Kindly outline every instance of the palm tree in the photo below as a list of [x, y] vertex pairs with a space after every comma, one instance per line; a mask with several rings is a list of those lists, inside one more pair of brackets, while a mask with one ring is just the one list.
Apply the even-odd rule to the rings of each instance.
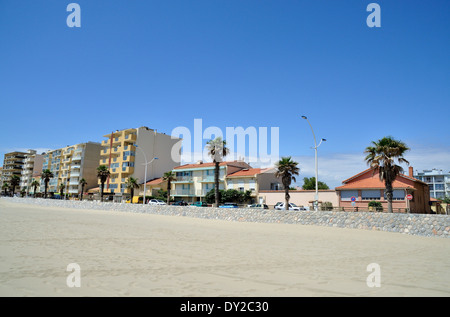
[[214, 177], [215, 201], [214, 207], [219, 207], [219, 166], [225, 156], [229, 154], [229, 150], [226, 146], [226, 141], [221, 138], [222, 137], [218, 137], [214, 139], [207, 142], [207, 149], [208, 153], [212, 158], [215, 165]]
[[4, 182], [2, 186], [2, 190], [4, 190], [4, 195], [6, 196], [8, 195], [7, 191], [8, 191], [10, 187], [8, 183], [6, 182]]
[[105, 165], [100, 165], [97, 169], [97, 176], [99, 179], [101, 183], [101, 200], [103, 203], [103, 197], [104, 185], [106, 181], [110, 175], [110, 172], [107, 166]]
[[285, 210], [289, 210], [289, 201], [290, 197], [289, 193], [289, 189], [292, 181], [296, 182], [296, 179], [294, 175], [299, 175], [299, 168], [297, 167], [298, 163], [292, 160], [291, 157], [282, 157], [280, 161], [275, 164], [277, 168], [275, 173], [275, 177], [280, 178], [282, 182], [285, 192]]
[[139, 188], [138, 180], [137, 178], [129, 177], [125, 185], [127, 189], [130, 189], [130, 200], [131, 204], [133, 202], [134, 190], [135, 188]]
[[40, 185], [38, 181], [37, 180], [33, 180], [33, 183], [32, 181], [31, 185], [33, 188], [33, 194], [35, 198], [36, 196], [36, 190], [39, 185]]
[[59, 187], [60, 193], [60, 198], [63, 199], [64, 192], [65, 186], [62, 182]]
[[87, 183], [85, 179], [83, 177], [79, 182], [79, 183], [81, 186], [81, 192], [80, 201], [84, 200], [83, 199], [83, 196], [85, 185], [87, 185]]
[[48, 184], [50, 180], [50, 179], [54, 177], [53, 173], [48, 169], [47, 169], [42, 172], [41, 179], [45, 180], [44, 181], [44, 186], [45, 184], [44, 191], [44, 198], [47, 198], [47, 194]]
[[20, 177], [16, 175], [12, 175], [10, 179], [10, 182], [9, 182], [12, 189], [12, 191], [11, 195], [14, 196], [15, 191], [15, 187], [19, 185], [20, 183]]
[[403, 168], [395, 163], [395, 159], [399, 163], [405, 163], [409, 165], [409, 163], [403, 156], [405, 152], [409, 150], [406, 144], [400, 141], [396, 140], [392, 136], [388, 136], [376, 141], [372, 141], [372, 145], [366, 148], [364, 153], [367, 153], [365, 160], [370, 167], [374, 169], [374, 174], [378, 171], [380, 180], [384, 182], [386, 189], [385, 191], [388, 204], [388, 212], [393, 213], [392, 207], [393, 189], [392, 185], [398, 175], [403, 172]]
[[165, 172], [162, 178], [165, 181], [167, 181], [167, 205], [171, 204], [170, 203], [170, 199], [171, 183], [172, 181], [176, 181], [176, 175], [171, 171]]

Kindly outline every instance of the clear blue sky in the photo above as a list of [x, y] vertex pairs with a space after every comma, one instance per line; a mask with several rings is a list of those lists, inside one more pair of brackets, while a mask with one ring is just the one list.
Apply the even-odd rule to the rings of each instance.
[[[415, 168], [441, 168], [450, 171], [450, 1], [443, 1], [285, 0], [196, 0], [124, 1], [0, 0], [0, 100], [1, 114], [0, 157], [11, 149], [56, 148], [87, 141], [102, 141], [103, 135], [118, 129], [147, 126], [169, 134], [177, 125], [192, 128], [194, 118], [203, 118], [203, 126], [234, 127], [280, 127], [280, 156], [291, 155], [301, 162], [302, 176], [311, 176], [313, 167], [312, 135], [308, 125], [300, 116], [308, 115], [318, 138], [328, 139], [319, 149], [319, 167], [333, 187], [365, 167], [362, 152], [371, 142], [389, 134], [407, 143], [412, 149], [410, 159]], [[81, 28], [68, 28], [66, 7], [72, 1], [81, 6]], [[381, 28], [368, 28], [366, 7], [372, 1], [381, 6]], [[343, 171], [346, 162], [351, 167]]]

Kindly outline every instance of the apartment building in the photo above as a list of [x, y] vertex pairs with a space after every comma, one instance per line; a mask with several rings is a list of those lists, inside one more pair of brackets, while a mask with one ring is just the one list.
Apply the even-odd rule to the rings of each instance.
[[238, 190], [244, 192], [250, 190], [252, 194], [252, 198], [255, 200], [261, 190], [275, 190], [281, 187], [281, 180], [275, 176], [276, 168], [252, 168], [248, 169], [246, 168], [239, 171], [230, 174], [226, 176], [227, 189], [233, 189]]
[[[25, 158], [27, 153], [18, 151], [13, 151], [15, 152], [6, 153], [4, 156], [3, 166], [1, 180], [1, 185], [10, 180], [13, 175], [17, 175], [20, 179], [21, 176]], [[17, 185], [16, 190], [17, 192], [20, 191], [20, 187]]]
[[[156, 178], [162, 177], [164, 173], [171, 170], [178, 165], [179, 157], [172, 158], [172, 148], [181, 139], [172, 137], [163, 133], [159, 133], [155, 130], [147, 127], [141, 127], [114, 131], [103, 136], [107, 139], [101, 142], [101, 147], [99, 165], [106, 165], [109, 169], [110, 173], [110, 177], [105, 185], [104, 194], [120, 197], [125, 194], [129, 194], [129, 190], [125, 187], [129, 177], [137, 178], [140, 184]], [[98, 186], [100, 186], [100, 181], [97, 182]]]
[[35, 150], [28, 150], [25, 156], [24, 163], [21, 174], [21, 178], [20, 187], [22, 189], [26, 189], [27, 193], [34, 194], [34, 189], [31, 185], [34, 179], [42, 173], [42, 169], [44, 157], [42, 154], [38, 154]]
[[[176, 176], [176, 181], [171, 182], [171, 197], [175, 200], [183, 200], [187, 202], [203, 201], [207, 193], [214, 188], [214, 179], [215, 163], [205, 163], [200, 161], [194, 164], [186, 164], [174, 168], [173, 172]], [[250, 165], [242, 161], [231, 161], [229, 162], [221, 162], [219, 165], [219, 189], [226, 189], [226, 177], [243, 169], [251, 169]]]
[[428, 184], [430, 191], [430, 198], [441, 199], [445, 197], [450, 197], [450, 171], [446, 173], [442, 170], [434, 169], [429, 170], [423, 170], [422, 172], [414, 171], [414, 177]]
[[[64, 193], [71, 195], [78, 195], [81, 189], [80, 180], [84, 178], [87, 183], [85, 190], [92, 188], [97, 186], [97, 175], [96, 170], [99, 162], [101, 145], [95, 142], [86, 142], [50, 151], [44, 155], [43, 170], [49, 169], [53, 173], [54, 177], [49, 182], [47, 191], [57, 193], [61, 184], [65, 185]], [[41, 179], [40, 192], [44, 192], [44, 181]]]

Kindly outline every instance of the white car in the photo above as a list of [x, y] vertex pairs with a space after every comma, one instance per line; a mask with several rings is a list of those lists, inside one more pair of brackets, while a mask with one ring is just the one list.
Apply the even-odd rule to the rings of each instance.
[[156, 199], [153, 199], [149, 200], [148, 204], [151, 205], [166, 205], [166, 203], [161, 200]]
[[[293, 203], [289, 203], [289, 210], [294, 211], [308, 210], [306, 208], [298, 206]], [[285, 210], [285, 203], [278, 204], [280, 205], [275, 206], [275, 209], [280, 210]]]

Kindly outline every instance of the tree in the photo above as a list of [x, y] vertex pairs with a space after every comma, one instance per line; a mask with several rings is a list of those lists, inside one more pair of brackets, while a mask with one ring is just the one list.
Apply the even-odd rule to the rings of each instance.
[[2, 190], [4, 190], [4, 195], [6, 196], [8, 195], [8, 191], [10, 187], [8, 183], [6, 182], [4, 182], [2, 186]]
[[167, 205], [171, 204], [170, 203], [170, 199], [171, 183], [172, 181], [176, 181], [176, 175], [171, 171], [165, 172], [162, 179], [165, 181], [167, 181]]
[[372, 207], [375, 208], [376, 211], [378, 211], [382, 212], [383, 210], [382, 203], [379, 201], [371, 201], [368, 203], [368, 207]]
[[33, 188], [33, 194], [35, 198], [36, 196], [36, 191], [38, 186], [40, 186], [39, 182], [37, 180], [33, 180], [31, 184], [31, 185]]
[[365, 160], [369, 166], [373, 169], [374, 174], [378, 171], [380, 180], [384, 182], [386, 189], [385, 191], [388, 204], [388, 213], [393, 213], [392, 207], [393, 189], [392, 185], [398, 175], [403, 172], [403, 168], [396, 164], [396, 159], [399, 164], [403, 163], [410, 164], [403, 156], [409, 149], [406, 144], [400, 141], [396, 140], [392, 136], [388, 136], [376, 141], [372, 141], [372, 145], [366, 148], [364, 153], [367, 153]]
[[12, 175], [9, 182], [10, 186], [12, 190], [11, 192], [11, 196], [14, 196], [15, 191], [15, 187], [19, 185], [20, 183], [20, 177], [16, 175]]
[[138, 179], [130, 176], [125, 184], [126, 188], [130, 190], [130, 200], [131, 204], [133, 202], [134, 190], [135, 188], [139, 188]]
[[110, 175], [110, 172], [107, 166], [105, 165], [100, 165], [97, 169], [97, 176], [99, 179], [101, 184], [100, 188], [101, 196], [101, 202], [103, 202], [104, 186], [104, 185], [106, 181]]
[[289, 201], [290, 197], [289, 192], [289, 188], [292, 181], [296, 181], [295, 175], [299, 175], [299, 168], [297, 167], [298, 163], [294, 161], [292, 161], [291, 157], [282, 157], [280, 161], [275, 164], [277, 169], [275, 173], [275, 177], [280, 178], [282, 182], [285, 192], [285, 210], [289, 210]]
[[60, 194], [60, 199], [63, 199], [65, 186], [62, 182], [59, 186]]
[[207, 142], [207, 149], [209, 156], [211, 156], [215, 165], [214, 178], [215, 202], [214, 207], [219, 207], [219, 193], [220, 195], [219, 188], [219, 168], [220, 164], [225, 156], [229, 154], [229, 150], [226, 146], [226, 142], [220, 136], [214, 139]]
[[[309, 177], [311, 178], [306, 177], [303, 178], [304, 183], [302, 187], [305, 190], [315, 190], [315, 184], [316, 180], [315, 177]], [[318, 182], [318, 189], [329, 189], [328, 185], [326, 183], [319, 181]]]
[[42, 172], [41, 179], [44, 180], [44, 198], [47, 198], [48, 182], [49, 184], [50, 179], [54, 177], [53, 173], [48, 169], [47, 169]]
[[81, 192], [80, 201], [84, 200], [83, 199], [84, 189], [87, 184], [87, 182], [83, 177], [79, 182], [79, 183], [81, 186]]

